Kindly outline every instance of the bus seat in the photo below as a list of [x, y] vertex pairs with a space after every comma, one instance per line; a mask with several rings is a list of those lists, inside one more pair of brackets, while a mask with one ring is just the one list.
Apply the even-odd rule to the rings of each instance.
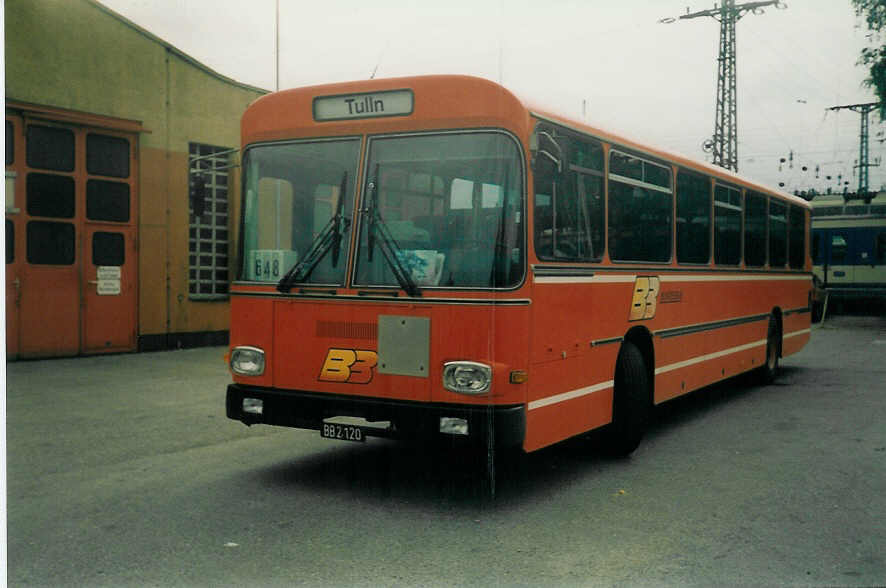
[[416, 227], [413, 221], [406, 220], [404, 221], [387, 221], [386, 224], [393, 238], [402, 248], [421, 249], [428, 249], [430, 242], [430, 235], [428, 231], [419, 227]]
[[429, 236], [429, 244], [431, 249], [440, 249], [442, 244], [443, 238], [445, 234], [445, 218], [441, 215], [424, 215], [414, 217], [412, 221], [417, 228], [427, 232]]

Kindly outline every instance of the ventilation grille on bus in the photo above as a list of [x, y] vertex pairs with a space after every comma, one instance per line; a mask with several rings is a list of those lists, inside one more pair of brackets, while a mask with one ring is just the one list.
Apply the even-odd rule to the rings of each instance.
[[355, 339], [376, 340], [378, 337], [378, 327], [376, 323], [361, 323], [330, 321], [317, 321], [317, 336], [327, 338], [342, 338]]

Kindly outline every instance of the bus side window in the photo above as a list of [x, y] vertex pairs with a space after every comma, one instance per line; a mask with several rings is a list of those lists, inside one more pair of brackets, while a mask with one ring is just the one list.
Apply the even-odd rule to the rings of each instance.
[[821, 265], [822, 261], [821, 248], [821, 234], [817, 232], [813, 234], [812, 247], [812, 256], [814, 265]]
[[715, 236], [714, 245], [715, 265], [740, 265], [742, 255], [741, 248], [741, 235], [742, 201], [741, 194], [739, 190], [720, 185], [716, 185], [715, 190], [715, 217], [714, 222]]
[[534, 199], [534, 236], [536, 252], [539, 258], [550, 258], [553, 254], [553, 192], [559, 188], [552, 174], [542, 174], [537, 170], [535, 174]]
[[603, 151], [600, 142], [562, 130], [549, 129], [550, 136], [554, 137], [563, 159], [561, 170], [547, 158], [540, 158], [535, 168], [535, 216], [534, 231], [537, 256], [542, 259], [585, 261], [594, 261], [602, 258], [603, 248], [604, 207], [603, 202]]
[[761, 267], [767, 263], [767, 201], [766, 196], [754, 192], [748, 191], [745, 196], [744, 247], [745, 262], [747, 266]]
[[634, 155], [613, 149], [609, 151], [610, 163], [608, 182], [609, 190], [608, 241], [609, 255], [615, 261], [669, 262], [671, 257], [673, 197], [670, 167]]
[[877, 234], [876, 239], [876, 244], [875, 248], [876, 254], [876, 264], [886, 264], [886, 232], [882, 232]]
[[788, 238], [789, 256], [789, 267], [793, 269], [803, 269], [805, 263], [806, 241], [805, 242], [806, 212], [801, 207], [794, 205], [790, 205], [789, 212], [789, 234]]
[[771, 267], [784, 267], [787, 262], [787, 245], [788, 237], [787, 206], [783, 203], [771, 199], [769, 205], [769, 262]]
[[688, 263], [701, 264], [710, 262], [711, 191], [711, 182], [703, 176], [691, 173], [682, 169], [677, 173], [677, 263]]

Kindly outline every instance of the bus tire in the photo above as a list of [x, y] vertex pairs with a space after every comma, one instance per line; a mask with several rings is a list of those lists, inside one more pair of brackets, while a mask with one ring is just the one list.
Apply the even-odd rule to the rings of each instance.
[[816, 323], [822, 322], [823, 314], [823, 304], [820, 302], [813, 302], [811, 309], [811, 322]]
[[627, 456], [637, 448], [647, 428], [651, 412], [651, 404], [649, 378], [644, 359], [638, 348], [632, 342], [625, 342], [620, 349], [616, 365], [614, 385], [613, 418], [605, 441], [608, 452], [617, 456]]
[[766, 356], [763, 364], [758, 372], [761, 383], [768, 384], [774, 382], [777, 376], [779, 366], [780, 348], [780, 341], [781, 337], [776, 316], [770, 315], [767, 332]]

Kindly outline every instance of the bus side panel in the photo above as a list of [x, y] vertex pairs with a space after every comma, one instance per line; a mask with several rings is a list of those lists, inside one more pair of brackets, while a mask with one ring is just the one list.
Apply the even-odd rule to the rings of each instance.
[[611, 422], [613, 383], [615, 364], [631, 303], [633, 285], [631, 281], [593, 284], [578, 280], [574, 283], [536, 282], [533, 287], [531, 342], [530, 348], [532, 367], [527, 412], [526, 450], [531, 451], [580, 434]]
[[663, 373], [656, 371], [654, 386], [654, 403], [660, 403], [686, 392], [706, 386], [718, 379], [718, 374], [714, 374], [713, 368], [705, 369], [704, 365], [691, 365], [670, 369], [670, 367], [685, 361], [689, 358], [702, 356], [708, 353], [712, 345], [711, 334], [707, 332], [699, 332], [680, 337], [664, 338], [655, 337], [654, 341], [656, 362], [658, 366], [666, 366]]
[[799, 312], [783, 317], [783, 325], [782, 356], [785, 357], [801, 350], [810, 341], [811, 312]]
[[567, 358], [533, 365], [530, 396], [535, 399], [527, 404], [527, 426], [524, 447], [525, 451], [533, 451], [604, 425], [611, 422], [612, 414], [613, 391], [611, 370], [601, 366], [614, 366], [618, 345], [609, 345], [604, 348], [584, 352]]
[[789, 301], [788, 308], [783, 308], [782, 327], [782, 358], [800, 351], [810, 340], [812, 314], [810, 305], [812, 288], [812, 279], [809, 275], [807, 280], [794, 280], [783, 286], [784, 298]]
[[[624, 335], [626, 322], [629, 316], [634, 288], [632, 276], [627, 276], [626, 281], [610, 283], [535, 283], [533, 295], [533, 319], [531, 351], [531, 359], [534, 364], [562, 358], [564, 353], [568, 356], [587, 352], [595, 341]], [[592, 377], [589, 368], [584, 371], [589, 383], [600, 381], [603, 374], [610, 380], [614, 372], [614, 361], [608, 365], [611, 369], [605, 374], [594, 373]], [[548, 382], [549, 391], [556, 393], [550, 386], [558, 387], [555, 382]], [[595, 364], [597, 371], [600, 366]]]

